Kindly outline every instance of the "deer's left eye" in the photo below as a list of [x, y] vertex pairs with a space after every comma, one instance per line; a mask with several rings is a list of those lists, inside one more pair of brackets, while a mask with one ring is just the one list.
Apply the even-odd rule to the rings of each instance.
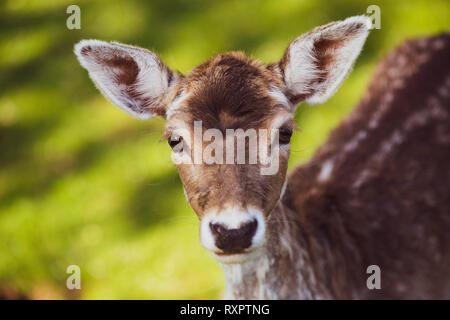
[[291, 129], [284, 128], [280, 128], [279, 131], [279, 143], [282, 144], [287, 144], [290, 142], [293, 132]]

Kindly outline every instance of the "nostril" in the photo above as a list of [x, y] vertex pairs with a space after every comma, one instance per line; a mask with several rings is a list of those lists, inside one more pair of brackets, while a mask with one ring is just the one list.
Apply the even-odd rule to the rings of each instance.
[[240, 226], [239, 228], [231, 229], [226, 228], [223, 224], [217, 223], [210, 223], [210, 228], [215, 239], [215, 243], [218, 248], [222, 250], [226, 253], [236, 253], [241, 251], [251, 246], [253, 236], [255, 235], [258, 224], [256, 219], [247, 222]]
[[214, 235], [221, 235], [225, 234], [227, 229], [220, 224], [218, 223], [214, 223], [210, 222], [210, 227]]

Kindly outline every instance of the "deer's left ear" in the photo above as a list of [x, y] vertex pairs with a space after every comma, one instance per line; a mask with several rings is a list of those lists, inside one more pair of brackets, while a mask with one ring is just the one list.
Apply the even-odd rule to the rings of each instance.
[[146, 119], [158, 115], [165, 117], [165, 100], [171, 87], [175, 81], [176, 76], [160, 59], [157, 55], [147, 50], [114, 42], [110, 43], [96, 40], [84, 40], [75, 45], [74, 51], [81, 65], [88, 70], [90, 77], [104, 96], [114, 104], [133, 116], [142, 119]]
[[355, 16], [339, 22], [334, 22], [317, 28], [295, 39], [286, 50], [284, 55], [278, 64], [288, 91], [288, 96], [292, 103], [296, 104], [301, 101], [305, 101], [311, 104], [322, 103], [331, 97], [349, 73], [365, 42], [371, 25], [371, 19], [365, 16]]

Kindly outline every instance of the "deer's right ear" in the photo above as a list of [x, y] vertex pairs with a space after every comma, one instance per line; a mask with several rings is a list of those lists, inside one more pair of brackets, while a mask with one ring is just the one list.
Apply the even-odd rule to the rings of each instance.
[[171, 87], [175, 81], [176, 76], [160, 59], [156, 54], [144, 49], [113, 42], [109, 43], [96, 40], [84, 40], [75, 45], [74, 51], [80, 63], [88, 72], [92, 80], [105, 97], [111, 102], [133, 116], [142, 119], [146, 119], [158, 115], [165, 117], [166, 109], [165, 99]]
[[349, 73], [364, 44], [371, 26], [371, 18], [364, 16], [355, 16], [347, 19], [319, 27], [297, 38], [290, 44], [278, 65], [289, 94], [290, 103], [296, 104], [301, 101], [305, 101], [311, 104], [324, 102], [331, 97]]

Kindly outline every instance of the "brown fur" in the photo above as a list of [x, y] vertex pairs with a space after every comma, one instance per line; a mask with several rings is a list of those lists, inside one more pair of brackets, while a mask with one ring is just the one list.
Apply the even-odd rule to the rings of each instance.
[[[365, 97], [350, 117], [334, 130], [326, 144], [320, 148], [311, 161], [295, 170], [289, 177], [289, 184], [283, 204], [290, 209], [287, 219], [297, 222], [298, 234], [304, 243], [317, 282], [324, 287], [324, 295], [331, 298], [450, 298], [450, 213], [448, 197], [450, 189], [450, 117], [449, 81], [450, 71], [450, 34], [408, 42], [392, 53], [380, 64]], [[430, 99], [438, 104], [436, 114], [406, 133], [404, 141], [394, 147], [384, 161], [370, 168], [371, 172], [365, 183], [357, 187], [350, 187], [371, 161], [382, 143], [411, 116], [419, 112], [432, 113]], [[367, 137], [352, 151], [340, 157], [342, 150], [358, 133], [369, 128], [369, 121], [380, 108], [383, 99], [390, 91], [396, 80], [405, 82], [393, 93], [393, 99], [378, 125], [367, 133]], [[380, 265], [382, 278], [382, 290], [368, 290], [366, 286], [366, 268], [372, 264]], [[396, 69], [401, 59], [405, 67], [417, 66], [421, 58], [426, 59], [412, 75], [397, 76], [388, 71]], [[323, 164], [332, 158], [335, 166], [329, 180], [318, 184], [317, 179]], [[436, 91], [447, 81], [446, 96]]]

